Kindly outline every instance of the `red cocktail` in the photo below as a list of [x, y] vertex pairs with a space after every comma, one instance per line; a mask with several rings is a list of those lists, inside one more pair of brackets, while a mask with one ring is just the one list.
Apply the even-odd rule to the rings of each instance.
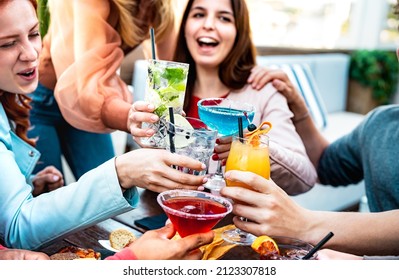
[[171, 190], [163, 192], [158, 195], [157, 200], [163, 209], [181, 237], [184, 237], [192, 234], [208, 232], [223, 218], [232, 211], [232, 205], [228, 200], [222, 197], [199, 191], [181, 190]]

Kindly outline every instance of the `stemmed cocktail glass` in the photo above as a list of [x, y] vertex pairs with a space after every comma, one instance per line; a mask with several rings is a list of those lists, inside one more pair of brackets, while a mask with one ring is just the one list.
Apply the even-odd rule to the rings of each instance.
[[[236, 101], [226, 98], [206, 98], [200, 100], [198, 103], [198, 111], [200, 119], [211, 128], [217, 130], [220, 137], [231, 136], [239, 132], [238, 120], [241, 116], [244, 129], [252, 122], [255, 114], [255, 108], [253, 105]], [[218, 160], [216, 172], [210, 176], [209, 181], [204, 185], [207, 189], [218, 191], [225, 185], [225, 181], [223, 175], [221, 160]]]
[[223, 218], [232, 211], [232, 204], [225, 198], [200, 191], [198, 191], [179, 189], [161, 192], [158, 196], [157, 200], [159, 204], [163, 209], [181, 237], [184, 237], [192, 234], [208, 232]]

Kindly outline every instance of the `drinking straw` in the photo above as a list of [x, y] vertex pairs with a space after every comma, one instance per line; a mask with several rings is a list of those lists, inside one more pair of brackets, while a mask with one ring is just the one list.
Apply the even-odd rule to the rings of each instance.
[[175, 133], [174, 120], [174, 116], [173, 107], [169, 107], [169, 119], [171, 124], [170, 127], [167, 128], [167, 132], [169, 137], [170, 147], [170, 151], [173, 153], [175, 153], [175, 149], [174, 138], [173, 138]]
[[311, 258], [328, 240], [335, 235], [331, 232], [329, 232], [314, 248], [309, 251], [307, 255], [306, 255], [301, 259], [306, 260], [307, 260]]
[[244, 135], [243, 134], [243, 126], [242, 117], [239, 117], [238, 120], [238, 126], [239, 130], [238, 131], [240, 142], [243, 142]]
[[154, 29], [152, 26], [150, 29], [150, 35], [152, 50], [152, 59], [156, 60], [154, 59], [156, 59], [155, 48], [155, 40]]

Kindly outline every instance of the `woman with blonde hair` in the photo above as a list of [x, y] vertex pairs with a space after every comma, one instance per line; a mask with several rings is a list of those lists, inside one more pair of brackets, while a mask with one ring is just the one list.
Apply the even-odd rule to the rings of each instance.
[[[39, 170], [46, 166], [51, 165], [62, 171], [61, 154], [65, 157], [76, 179], [86, 172], [114, 156], [114, 152], [110, 132], [117, 130], [128, 132], [137, 127], [133, 118], [128, 117], [136, 111], [152, 111], [153, 107], [138, 103], [132, 107], [132, 95], [127, 86], [119, 76], [118, 71], [124, 56], [148, 39], [150, 26], [155, 29], [157, 47], [156, 52], [159, 59], [171, 59], [175, 48], [177, 29], [175, 18], [173, 0], [92, 0], [66, 1], [48, 0], [48, 9], [50, 16], [50, 23], [47, 34], [43, 37], [43, 51], [40, 57], [39, 71], [40, 75], [39, 87], [32, 95], [31, 121], [33, 128], [28, 135], [33, 138], [38, 138], [37, 148], [43, 153], [35, 170]], [[140, 121], [153, 122], [154, 115], [141, 114]], [[146, 135], [146, 131], [142, 130], [140, 136]], [[151, 54], [150, 50], [144, 53]]]

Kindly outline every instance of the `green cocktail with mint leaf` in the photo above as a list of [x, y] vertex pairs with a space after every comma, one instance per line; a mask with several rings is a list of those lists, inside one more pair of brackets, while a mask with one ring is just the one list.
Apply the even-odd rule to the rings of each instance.
[[146, 92], [145, 96], [145, 100], [155, 106], [155, 111], [153, 112], [160, 117], [160, 121], [154, 124], [144, 123], [143, 126], [153, 128], [156, 132], [152, 137], [146, 138], [142, 138], [141, 142], [146, 145], [159, 148], [165, 148], [165, 137], [167, 137], [166, 121], [166, 117], [169, 113], [167, 108], [172, 107], [175, 114], [181, 114], [183, 106], [189, 68], [189, 64], [170, 61], [148, 59], [148, 71]]

